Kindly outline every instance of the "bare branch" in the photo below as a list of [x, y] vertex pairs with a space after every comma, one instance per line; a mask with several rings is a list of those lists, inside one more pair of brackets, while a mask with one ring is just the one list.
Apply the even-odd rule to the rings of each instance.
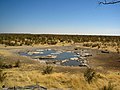
[[120, 0], [118, 1], [114, 1], [108, 2], [105, 0], [103, 2], [99, 2], [99, 4], [105, 4], [103, 5], [109, 4], [113, 4], [120, 3]]

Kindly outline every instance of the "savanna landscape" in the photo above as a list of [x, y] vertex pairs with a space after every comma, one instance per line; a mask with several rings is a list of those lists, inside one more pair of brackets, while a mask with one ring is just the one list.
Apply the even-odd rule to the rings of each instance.
[[[30, 34], [26, 35], [22, 34], [0, 34], [0, 60], [1, 58], [0, 67], [0, 77], [1, 87], [5, 86], [6, 87], [22, 87], [30, 85], [39, 85], [48, 89], [61, 89], [86, 90], [119, 90], [120, 86], [120, 52], [119, 54], [120, 48], [120, 37], [118, 36], [92, 36], [70, 35], [34, 35]], [[33, 49], [54, 49], [67, 51], [80, 52], [80, 50], [85, 50], [89, 51], [92, 55], [92, 56], [87, 57], [89, 67], [85, 66], [68, 66], [58, 65], [50, 63], [50, 64], [41, 63], [29, 57], [25, 56], [22, 56], [18, 53], [28, 51]], [[43, 38], [45, 39], [40, 39]]]
[[120, 0], [0, 0], [0, 90], [120, 90]]

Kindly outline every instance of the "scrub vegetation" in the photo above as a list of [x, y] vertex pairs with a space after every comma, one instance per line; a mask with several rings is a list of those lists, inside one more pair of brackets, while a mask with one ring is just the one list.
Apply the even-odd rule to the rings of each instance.
[[4, 45], [5, 47], [10, 46], [31, 46], [33, 47], [37, 45], [37, 46], [40, 45], [61, 45], [63, 46], [67, 44], [82, 44], [83, 47], [96, 48], [98, 49], [111, 50], [118, 53], [120, 52], [120, 36], [106, 36], [84, 35], [63, 35], [47, 34], [0, 34], [0, 44]]
[[[7, 55], [7, 56], [4, 57], [2, 54], [4, 53], [2, 52], [0, 52], [1, 58], [0, 60], [3, 66], [3, 63], [8, 63], [12, 66], [17, 66], [19, 67], [6, 68], [2, 68], [1, 66], [0, 73], [0, 87], [4, 86], [5, 87], [23, 86], [30, 85], [35, 85], [36, 83], [42, 86], [49, 88], [60, 88], [65, 89], [65, 90], [70, 88], [76, 90], [115, 90], [119, 90], [120, 86], [120, 72], [108, 71], [104, 72], [104, 69], [98, 68], [100, 69], [83, 68], [77, 67], [73, 67], [55, 66], [51, 66], [43, 64], [37, 63], [39, 62], [34, 61], [18, 56], [17, 57], [12, 53], [7, 54], [7, 51], [5, 51]], [[7, 58], [11, 56], [13, 58], [9, 58], [9, 59]], [[20, 59], [21, 61], [17, 60]], [[25, 61], [26, 59], [27, 61], [27, 62]], [[20, 67], [19, 65], [20, 63]], [[14, 58], [16, 59], [13, 59]]]
[[87, 35], [62, 35], [46, 34], [0, 34], [0, 44], [4, 44], [10, 46], [17, 46], [28, 45], [41, 44], [45, 44], [54, 45], [58, 43], [79, 43], [83, 42], [81, 43], [86, 42], [101, 42], [103, 44], [107, 44], [105, 43], [112, 42], [114, 47], [114, 45], [118, 45], [119, 47], [120, 37], [118, 36], [103, 36]]
[[47, 66], [43, 68], [43, 72], [41, 73], [46, 74], [51, 74], [53, 70], [53, 67], [51, 66]]
[[[120, 79], [119, 62], [119, 57], [117, 58], [119, 55], [120, 41], [120, 37], [118, 36], [92, 36], [72, 35], [52, 35], [22, 34], [0, 34], [0, 44], [6, 46], [0, 49], [0, 87], [6, 87], [23, 86], [39, 84], [41, 86], [48, 88], [61, 88], [67, 90], [65, 89], [82, 90], [119, 90], [120, 88]], [[114, 59], [112, 55], [110, 58], [106, 55], [110, 55], [107, 53], [97, 53], [100, 57], [96, 59], [92, 59], [93, 67], [96, 63], [93, 61], [97, 61], [97, 59], [100, 59], [98, 63], [95, 65], [99, 65], [92, 68], [82, 67], [59, 66], [53, 65], [51, 65], [41, 64], [37, 61], [31, 59], [27, 57], [23, 57], [14, 52], [13, 49], [17, 51], [18, 49], [19, 48], [15, 48], [15, 46], [26, 46], [24, 47], [31, 45], [29, 46], [39, 45], [39, 44], [44, 46], [45, 44], [50, 45], [56, 45], [61, 42], [63, 46], [65, 43], [69, 43], [72, 45], [79, 44], [77, 43], [82, 43], [82, 46], [74, 47], [73, 48], [75, 52], [83, 47], [86, 48], [86, 47], [98, 49], [99, 50], [104, 48], [105, 49], [110, 50], [114, 48], [116, 50], [114, 55], [116, 55], [117, 61], [116, 59], [117, 65], [113, 65], [113, 61], [111, 59], [115, 60]], [[113, 70], [115, 69], [109, 69], [110, 65], [112, 68], [112, 65], [119, 69]], [[105, 57], [107, 56], [108, 61], [101, 57]], [[105, 68], [101, 66], [103, 66], [108, 66]], [[14, 46], [12, 48], [8, 46]], [[106, 63], [109, 61], [109, 64]]]
[[[24, 67], [22, 64], [22, 66], [18, 68], [6, 69], [4, 71], [7, 75], [7, 77], [5, 77], [5, 80], [3, 75], [2, 77], [4, 81], [2, 82], [3, 84], [1, 85], [5, 85], [7, 87], [22, 86], [31, 85], [35, 85], [36, 83], [42, 86], [49, 88], [63, 88], [65, 89], [70, 88], [76, 90], [93, 90], [93, 89], [97, 90], [101, 89], [99, 90], [119, 90], [120, 86], [120, 75], [119, 75], [116, 73], [111, 72], [107, 73], [101, 73], [97, 71], [95, 71], [96, 74], [100, 74], [100, 77], [96, 77], [96, 79], [95, 80], [93, 75], [91, 79], [89, 79], [93, 81], [89, 83], [88, 84], [89, 78], [87, 77], [88, 80], [86, 80], [83, 72], [75, 73], [71, 74], [70, 72], [59, 72], [53, 71], [53, 73], [49, 74], [43, 74], [42, 69], [44, 67], [39, 66], [39, 68], [35, 69], [35, 66], [38, 67], [37, 65], [33, 65], [29, 64], [25, 65], [24, 63]], [[111, 82], [109, 85], [110, 80]], [[87, 70], [83, 71], [86, 72], [86, 71]]]

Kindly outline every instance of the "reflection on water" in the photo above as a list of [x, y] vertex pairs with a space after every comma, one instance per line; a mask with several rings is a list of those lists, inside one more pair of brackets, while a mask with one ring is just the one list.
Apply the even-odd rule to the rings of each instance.
[[[42, 50], [38, 50], [26, 52], [21, 52], [20, 55], [27, 56], [31, 57], [32, 58], [36, 56], [46, 56], [51, 55], [52, 56], [56, 56], [56, 58], [50, 58], [50, 60], [64, 60], [72, 58], [76, 58], [80, 56], [78, 55], [77, 55], [74, 53], [70, 51], [58, 51], [49, 49], [46, 49]], [[71, 61], [68, 61], [62, 64], [64, 65], [67, 66], [65, 65], [74, 66], [78, 66], [79, 64], [79, 62], [74, 60], [69, 60]], [[47, 59], [49, 58], [45, 59], [43, 60], [49, 60]]]
[[66, 66], [79, 66], [80, 64], [80, 62], [75, 60], [73, 61], [74, 60], [69, 60], [69, 61], [64, 63], [63, 65]]

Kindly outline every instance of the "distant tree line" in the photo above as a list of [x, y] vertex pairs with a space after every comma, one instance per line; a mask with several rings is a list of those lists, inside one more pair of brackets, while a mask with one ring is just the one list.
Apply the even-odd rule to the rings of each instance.
[[43, 44], [54, 45], [58, 43], [75, 43], [90, 42], [103, 42], [101, 43], [108, 42], [116, 42], [118, 45], [120, 41], [120, 36], [99, 36], [95, 35], [97, 36], [93, 35], [62, 35], [46, 34], [0, 34], [0, 44], [5, 44], [7, 46], [15, 46], [30, 45]]

